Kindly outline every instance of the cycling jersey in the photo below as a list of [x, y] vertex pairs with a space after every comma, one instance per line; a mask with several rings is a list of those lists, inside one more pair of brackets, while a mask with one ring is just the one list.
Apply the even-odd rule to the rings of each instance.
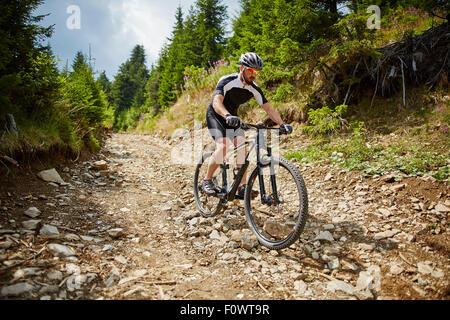
[[[268, 102], [261, 90], [254, 82], [250, 85], [242, 83], [239, 76], [239, 73], [234, 73], [229, 75], [223, 76], [219, 81], [213, 96], [220, 94], [224, 96], [223, 104], [230, 114], [237, 116], [238, 107], [252, 98], [255, 98], [260, 106]], [[206, 117], [208, 129], [215, 140], [228, 136], [232, 141], [235, 136], [244, 136], [244, 132], [228, 125], [223, 117], [216, 113], [213, 107], [213, 102], [211, 102], [207, 110]]]
[[[223, 76], [219, 81], [213, 96], [220, 94], [224, 96], [224, 100], [223, 103], [226, 108], [232, 115], [237, 116], [238, 107], [242, 104], [248, 101], [254, 97], [260, 106], [268, 102], [265, 97], [262, 91], [254, 82], [250, 85], [245, 84], [240, 80], [239, 73], [235, 73], [229, 75]], [[210, 105], [212, 108], [212, 101]]]

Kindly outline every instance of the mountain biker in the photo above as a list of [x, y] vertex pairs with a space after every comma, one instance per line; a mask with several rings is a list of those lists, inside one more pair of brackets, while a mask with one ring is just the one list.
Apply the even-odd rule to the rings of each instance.
[[[202, 188], [204, 193], [208, 196], [215, 196], [217, 191], [212, 180], [214, 173], [222, 162], [225, 155], [232, 142], [237, 146], [245, 142], [245, 136], [243, 131], [240, 127], [241, 123], [241, 119], [237, 116], [239, 106], [254, 97], [258, 103], [266, 112], [271, 119], [280, 126], [281, 133], [290, 134], [293, 130], [292, 126], [284, 123], [279, 114], [266, 99], [262, 91], [254, 81], [258, 74], [263, 69], [263, 60], [255, 53], [249, 52], [241, 55], [239, 60], [240, 72], [224, 76], [220, 79], [214, 92], [212, 100], [207, 110], [206, 117], [208, 129], [215, 141], [215, 151], [211, 157], [207, 172], [202, 182]], [[237, 158], [237, 168], [241, 167], [244, 163], [248, 151], [244, 148], [238, 151]], [[246, 185], [246, 175], [245, 173], [236, 192], [239, 197], [243, 198]], [[258, 196], [258, 191], [252, 191], [252, 196]]]

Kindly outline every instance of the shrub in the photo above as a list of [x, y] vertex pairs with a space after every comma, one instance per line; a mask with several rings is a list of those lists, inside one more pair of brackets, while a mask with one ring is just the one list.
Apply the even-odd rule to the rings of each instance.
[[288, 83], [289, 84], [283, 84], [278, 87], [274, 96], [273, 95], [273, 100], [278, 102], [285, 101], [293, 96], [295, 92], [294, 93], [294, 88], [292, 85]]
[[327, 106], [314, 110], [312, 109], [308, 111], [310, 125], [302, 127], [307, 134], [314, 136], [319, 135], [330, 134], [334, 134], [343, 129], [347, 126], [347, 121], [343, 117], [347, 110], [348, 106], [346, 105], [339, 105], [333, 110]]

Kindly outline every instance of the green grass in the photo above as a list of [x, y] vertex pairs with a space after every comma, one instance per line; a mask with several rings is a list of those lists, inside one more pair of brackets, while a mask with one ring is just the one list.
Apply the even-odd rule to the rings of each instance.
[[369, 175], [381, 175], [392, 172], [400, 172], [410, 176], [417, 176], [430, 175], [439, 180], [445, 180], [449, 178], [450, 165], [450, 158], [448, 153], [442, 153], [431, 146], [417, 141], [413, 141], [406, 139], [397, 141], [389, 145], [377, 144], [371, 144], [365, 139], [354, 135], [347, 139], [337, 138], [338, 142], [316, 142], [300, 150], [291, 150], [286, 152], [285, 156], [289, 159], [295, 158], [298, 162], [322, 164], [333, 164], [343, 168], [354, 170], [360, 170]]

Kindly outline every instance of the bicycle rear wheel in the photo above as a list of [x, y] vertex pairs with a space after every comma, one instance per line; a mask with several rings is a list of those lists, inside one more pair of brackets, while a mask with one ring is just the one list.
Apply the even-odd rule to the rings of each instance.
[[261, 193], [255, 198], [250, 196], [252, 190], [260, 191], [260, 183], [258, 175], [258, 168], [254, 169], [249, 178], [245, 194], [245, 211], [247, 222], [250, 228], [255, 234], [261, 244], [271, 249], [278, 250], [288, 247], [298, 239], [304, 228], [308, 213], [308, 203], [307, 190], [304, 181], [297, 168], [286, 159], [279, 157], [274, 157], [272, 161], [273, 169], [275, 173], [277, 194], [279, 201], [278, 205], [274, 202], [276, 198], [273, 193], [271, 175], [271, 165], [267, 164], [262, 167], [263, 177], [263, 183], [267, 199], [269, 203], [262, 204]]
[[[197, 165], [194, 176], [194, 181], [193, 185], [194, 189], [194, 195], [197, 206], [201, 214], [205, 217], [211, 217], [216, 215], [220, 213], [222, 209], [225, 202], [224, 200], [214, 196], [206, 196], [203, 191], [201, 185], [202, 180], [206, 175], [210, 158], [213, 152], [206, 152], [201, 159]], [[222, 179], [221, 170], [217, 170], [216, 173], [218, 174], [213, 177], [213, 181], [217, 189], [221, 191], [223, 183]]]

